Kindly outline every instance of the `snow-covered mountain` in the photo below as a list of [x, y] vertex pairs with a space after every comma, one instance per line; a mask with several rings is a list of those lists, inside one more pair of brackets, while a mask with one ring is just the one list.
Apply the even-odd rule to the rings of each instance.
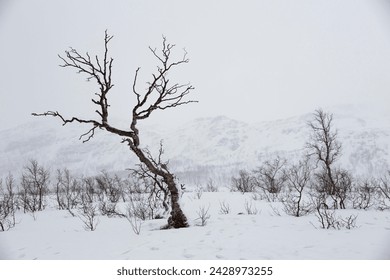
[[[152, 153], [157, 155], [160, 141], [163, 140], [164, 150], [164, 158], [170, 160], [170, 166], [181, 176], [192, 182], [203, 182], [209, 178], [218, 179], [242, 168], [253, 169], [263, 161], [277, 155], [291, 159], [297, 159], [304, 151], [304, 146], [309, 136], [308, 121], [312, 120], [312, 113], [291, 118], [250, 124], [220, 116], [219, 117], [198, 119], [176, 128], [166, 129], [156, 126], [149, 126], [142, 129], [141, 139], [144, 146], [149, 148]], [[93, 175], [103, 170], [121, 172], [137, 163], [135, 156], [131, 154], [126, 145], [121, 143], [121, 138], [103, 131], [98, 131], [93, 139], [85, 144], [78, 137], [87, 131], [88, 127], [81, 125], [69, 125], [62, 127], [58, 119], [36, 118], [33, 122], [0, 132], [0, 175], [4, 175], [10, 171], [17, 176], [29, 159], [34, 159], [54, 171], [58, 168], [66, 167], [77, 174]], [[390, 160], [390, 118], [358, 117], [356, 113], [343, 111], [334, 114], [334, 127], [338, 129], [339, 139], [343, 145], [343, 153], [340, 164], [358, 175], [370, 175], [383, 172], [389, 168]]]

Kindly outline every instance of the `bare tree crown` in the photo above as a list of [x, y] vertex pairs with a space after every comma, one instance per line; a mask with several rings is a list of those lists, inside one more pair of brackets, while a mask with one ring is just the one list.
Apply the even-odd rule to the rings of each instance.
[[108, 95], [111, 89], [114, 85], [112, 82], [112, 73], [113, 59], [109, 55], [109, 44], [113, 36], [109, 35], [106, 30], [104, 38], [104, 54], [102, 58], [96, 55], [92, 56], [87, 52], [83, 55], [73, 48], [69, 50], [65, 51], [65, 57], [58, 55], [62, 62], [61, 67], [68, 67], [76, 69], [78, 73], [86, 74], [88, 81], [94, 80], [99, 85], [99, 92], [95, 93], [96, 97], [91, 100], [98, 108], [95, 112], [99, 115], [99, 119], [83, 119], [76, 117], [66, 118], [57, 111], [49, 111], [40, 114], [34, 113], [31, 115], [38, 116], [51, 116], [60, 118], [64, 125], [74, 122], [91, 124], [92, 128], [79, 137], [85, 142], [89, 141], [94, 135], [96, 128], [105, 129], [110, 132], [127, 138], [126, 142], [131, 141], [135, 146], [139, 145], [137, 121], [148, 118], [155, 110], [163, 110], [198, 101], [185, 99], [194, 88], [190, 83], [184, 84], [175, 83], [171, 82], [168, 76], [169, 71], [176, 67], [189, 62], [186, 50], [181, 60], [171, 61], [171, 55], [175, 45], [168, 43], [164, 36], [161, 53], [160, 55], [156, 49], [149, 48], [153, 55], [158, 60], [160, 65], [157, 68], [157, 73], [152, 74], [152, 80], [148, 82], [146, 92], [140, 92], [137, 88], [137, 79], [140, 68], [136, 69], [132, 90], [136, 98], [136, 103], [132, 110], [132, 121], [129, 130], [122, 130], [114, 127], [109, 124], [109, 108]]
[[325, 112], [321, 109], [317, 109], [314, 114], [314, 120], [308, 123], [308, 125], [312, 132], [310, 141], [306, 143], [306, 147], [310, 150], [311, 155], [315, 155], [319, 161], [323, 161], [326, 165], [330, 165], [338, 159], [341, 154], [341, 145], [337, 139], [337, 130], [333, 130], [333, 115]]

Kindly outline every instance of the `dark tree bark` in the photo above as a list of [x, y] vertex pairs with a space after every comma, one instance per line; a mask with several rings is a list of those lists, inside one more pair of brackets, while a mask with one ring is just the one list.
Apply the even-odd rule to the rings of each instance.
[[39, 114], [33, 113], [34, 116], [53, 116], [61, 119], [64, 125], [74, 122], [89, 124], [93, 127], [79, 137], [85, 142], [93, 138], [96, 128], [103, 129], [109, 132], [123, 137], [122, 143], [126, 143], [130, 149], [147, 168], [152, 173], [160, 177], [167, 185], [171, 195], [171, 215], [168, 220], [167, 228], [179, 228], [188, 226], [187, 220], [179, 204], [179, 193], [177, 184], [174, 176], [168, 169], [166, 165], [158, 164], [141, 146], [141, 141], [139, 136], [138, 121], [149, 118], [154, 111], [159, 110], [164, 110], [198, 101], [186, 100], [187, 95], [195, 88], [190, 84], [185, 84], [171, 83], [168, 75], [172, 69], [189, 62], [186, 51], [181, 59], [175, 61], [171, 61], [171, 53], [175, 46], [167, 42], [164, 36], [161, 53], [160, 55], [156, 49], [149, 48], [153, 55], [159, 62], [156, 73], [152, 74], [152, 77], [145, 92], [142, 93], [137, 90], [137, 79], [140, 68], [136, 70], [132, 89], [136, 99], [136, 103], [132, 110], [132, 117], [128, 130], [119, 129], [110, 125], [109, 120], [109, 109], [108, 94], [113, 86], [111, 77], [112, 71], [113, 59], [108, 56], [109, 49], [108, 45], [113, 36], [109, 36], [106, 30], [104, 40], [104, 54], [102, 58], [97, 56], [91, 57], [88, 53], [81, 55], [76, 49], [70, 48], [70, 50], [65, 52], [65, 57], [59, 56], [63, 63], [60, 67], [66, 67], [75, 68], [78, 73], [83, 73], [87, 75], [87, 80], [95, 80], [99, 87], [99, 93], [95, 93], [96, 97], [91, 100], [98, 108], [96, 112], [98, 116], [98, 120], [94, 119], [83, 119], [76, 117], [68, 119], [58, 112], [54, 111], [49, 111]]

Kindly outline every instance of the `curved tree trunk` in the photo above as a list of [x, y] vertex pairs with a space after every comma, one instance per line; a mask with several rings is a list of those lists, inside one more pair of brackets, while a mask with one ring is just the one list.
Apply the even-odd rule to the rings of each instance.
[[136, 134], [131, 138], [137, 138], [132, 140], [128, 139], [128, 144], [131, 150], [136, 154], [140, 161], [146, 165], [150, 172], [154, 174], [163, 178], [163, 180], [167, 185], [169, 191], [171, 195], [171, 211], [166, 228], [181, 228], [189, 226], [185, 215], [180, 206], [179, 201], [179, 190], [175, 181], [173, 174], [168, 171], [166, 167], [156, 166], [145, 154], [138, 146], [134, 145], [134, 143], [139, 143], [138, 134]]
[[173, 174], [167, 173], [167, 175], [164, 179], [168, 186], [168, 188], [171, 194], [171, 205], [172, 209], [171, 211], [171, 215], [168, 220], [168, 224], [167, 227], [170, 228], [179, 228], [188, 227], [188, 224], [187, 219], [181, 208], [180, 204], [179, 203], [179, 197], [180, 199], [178, 188], [176, 184], [172, 175]]

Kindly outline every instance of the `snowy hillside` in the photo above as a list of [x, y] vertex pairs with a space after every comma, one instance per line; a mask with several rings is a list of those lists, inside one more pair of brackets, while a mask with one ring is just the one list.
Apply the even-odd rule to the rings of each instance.
[[[145, 127], [141, 132], [142, 144], [156, 154], [162, 139], [165, 151], [164, 158], [170, 161], [171, 167], [182, 176], [184, 180], [207, 180], [208, 177], [223, 176], [242, 168], [254, 168], [262, 161], [277, 155], [292, 159], [303, 153], [303, 149], [309, 135], [307, 123], [312, 118], [312, 114], [305, 114], [300, 116], [279, 120], [249, 124], [221, 116], [213, 118], [198, 119], [176, 128], [166, 129], [155, 126]], [[68, 125], [63, 128], [58, 120], [46, 118], [36, 118], [30, 123], [0, 132], [0, 175], [4, 175], [10, 171], [17, 175], [29, 159], [34, 159], [53, 170], [66, 167], [77, 174], [93, 175], [103, 170], [121, 172], [132, 166], [136, 161], [135, 157], [129, 152], [127, 146], [120, 143], [122, 138], [99, 130], [91, 141], [84, 143], [78, 139], [81, 134], [87, 131], [88, 127], [80, 125]], [[342, 165], [358, 175], [381, 173], [390, 167], [390, 118], [376, 119], [372, 117], [360, 117], [354, 112], [334, 113], [334, 126], [339, 132], [339, 138], [343, 145]]]

